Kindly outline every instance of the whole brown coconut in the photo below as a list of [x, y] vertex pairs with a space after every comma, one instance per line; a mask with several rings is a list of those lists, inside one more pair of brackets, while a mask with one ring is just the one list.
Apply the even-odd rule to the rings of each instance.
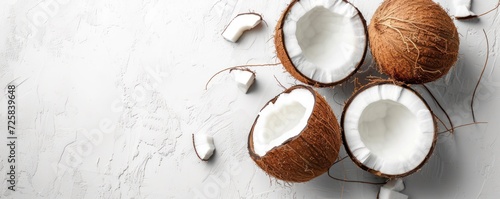
[[447, 73], [457, 60], [459, 45], [459, 38], [457, 30], [452, 20], [443, 8], [431, 0], [413, 0], [409, 1], [401, 0], [385, 0], [376, 11], [372, 19], [368, 29], [371, 50], [374, 58], [379, 67], [380, 71], [387, 74], [394, 79], [408, 83], [424, 83], [433, 81], [441, 77]]
[[[322, 96], [310, 87], [300, 85], [289, 88], [282, 93], [289, 93], [296, 89], [306, 89], [314, 95], [314, 106], [312, 112], [307, 121], [307, 124], [297, 136], [290, 138], [279, 146], [275, 147], [270, 150], [263, 156], [258, 155], [254, 149], [254, 143], [253, 136], [255, 127], [260, 116], [257, 117], [250, 132], [248, 140], [248, 146], [249, 154], [256, 164], [268, 174], [282, 180], [290, 182], [303, 182], [308, 181], [328, 171], [335, 161], [337, 159], [341, 144], [341, 133], [340, 126], [331, 108]], [[281, 93], [267, 103], [264, 108], [271, 103], [275, 103]]]

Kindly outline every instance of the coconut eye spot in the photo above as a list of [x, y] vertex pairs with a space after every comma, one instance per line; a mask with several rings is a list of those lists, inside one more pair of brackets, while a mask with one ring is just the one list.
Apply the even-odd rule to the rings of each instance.
[[419, 145], [415, 141], [419, 140], [420, 132], [416, 116], [406, 107], [396, 102], [388, 100], [381, 100], [368, 105], [362, 112], [359, 123], [359, 131], [362, 141], [373, 154], [386, 160], [394, 161], [400, 159], [405, 159], [412, 155], [412, 154]]
[[341, 0], [324, 1], [314, 0], [304, 0], [294, 4], [286, 17], [283, 27], [284, 40], [286, 51], [296, 70], [306, 77], [316, 82], [326, 84], [339, 83], [355, 71], [362, 62], [367, 46], [366, 29], [364, 20], [357, 9], [351, 4]]
[[276, 147], [281, 145], [288, 140], [300, 134], [307, 125], [307, 122], [312, 112], [314, 105], [314, 96], [308, 89], [296, 89], [288, 93], [284, 93], [279, 96], [275, 102], [267, 105], [259, 114], [259, 118], [255, 125], [253, 136], [254, 151], [260, 156], [264, 156], [267, 152]]

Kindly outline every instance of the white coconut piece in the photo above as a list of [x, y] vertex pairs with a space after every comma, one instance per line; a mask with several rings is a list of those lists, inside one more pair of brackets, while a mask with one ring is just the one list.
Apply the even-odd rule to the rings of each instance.
[[237, 86], [242, 92], [247, 93], [249, 89], [253, 84], [255, 80], [255, 75], [253, 72], [245, 70], [233, 70], [232, 73], [234, 73], [234, 78], [236, 82]]
[[403, 180], [400, 178], [398, 179], [394, 179], [387, 182], [383, 187], [394, 191], [399, 191], [397, 192], [403, 191], [405, 187], [404, 184]]
[[193, 144], [197, 155], [201, 160], [205, 161], [209, 160], [212, 155], [213, 155], [215, 148], [213, 138], [212, 136], [202, 133], [196, 133], [198, 134], [193, 134], [192, 139], [193, 137]]
[[261, 15], [254, 13], [241, 13], [243, 14], [238, 14], [229, 24], [223, 32], [222, 35], [225, 39], [231, 42], [237, 42], [240, 37], [243, 33], [245, 31], [251, 29], [255, 27], [260, 23], [261, 23], [262, 19]]
[[284, 93], [280, 95], [274, 103], [270, 103], [263, 109], [259, 112], [259, 119], [256, 123], [253, 132], [254, 150], [257, 155], [263, 156], [270, 150], [281, 145], [286, 141], [300, 134], [302, 130], [307, 126], [308, 120], [312, 113], [315, 101], [314, 95], [308, 89], [295, 89], [289, 93]]
[[400, 193], [396, 191], [394, 191], [384, 187], [381, 187], [380, 190], [378, 197], [378, 199], [408, 199], [408, 196], [404, 194]]
[[363, 18], [356, 7], [346, 1], [340, 0], [300, 0], [291, 8], [284, 20], [283, 30], [285, 47], [289, 57], [295, 67], [301, 74], [314, 81], [325, 84], [340, 82], [352, 74], [358, 67], [364, 58], [367, 44], [367, 37], [365, 23]]
[[408, 175], [416, 171], [428, 157], [432, 151], [435, 137], [435, 125], [433, 117], [426, 103], [413, 90], [397, 85], [388, 83], [372, 86], [358, 93], [350, 102], [344, 111], [343, 122], [345, 146], [351, 158], [367, 169], [380, 176], [400, 177]]
[[455, 17], [458, 18], [465, 18], [475, 16], [477, 15], [470, 11], [471, 4], [471, 0], [454, 0], [453, 5], [454, 3], [455, 11]]

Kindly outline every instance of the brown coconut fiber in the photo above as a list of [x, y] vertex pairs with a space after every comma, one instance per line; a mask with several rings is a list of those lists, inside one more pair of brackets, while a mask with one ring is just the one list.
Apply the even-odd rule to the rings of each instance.
[[413, 84], [424, 83], [433, 81], [441, 77], [447, 73], [457, 60], [459, 47], [459, 36], [456, 28], [451, 18], [442, 7], [431, 0], [385, 0], [376, 11], [368, 28], [370, 44], [374, 60], [378, 65], [380, 71], [387, 74], [394, 79], [403, 82]]

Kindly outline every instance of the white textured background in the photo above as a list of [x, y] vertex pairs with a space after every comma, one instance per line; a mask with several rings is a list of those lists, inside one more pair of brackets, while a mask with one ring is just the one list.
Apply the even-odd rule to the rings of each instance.
[[[257, 82], [248, 94], [241, 93], [227, 73], [216, 77], [206, 92], [203, 87], [211, 75], [224, 68], [235, 65], [277, 62], [272, 38], [275, 26], [281, 12], [289, 1], [185, 0], [181, 1], [139, 0], [3, 0], [0, 4], [0, 86], [4, 92], [9, 83], [17, 84], [17, 192], [7, 191], [7, 96], [0, 97], [0, 144], [0, 172], [0, 198], [288, 198], [375, 198], [378, 186], [338, 182], [323, 175], [307, 183], [288, 184], [268, 178], [249, 158], [246, 148], [248, 132], [257, 113], [266, 102], [282, 90], [273, 78], [274, 74], [286, 87], [296, 83], [280, 66], [256, 68]], [[471, 123], [470, 97], [486, 57], [486, 45], [482, 30], [486, 30], [490, 39], [490, 60], [476, 97], [476, 109], [478, 121], [488, 121], [486, 125], [470, 126], [458, 129], [455, 135], [444, 134], [440, 136], [434, 155], [421, 171], [404, 179], [407, 187], [403, 192], [413, 198], [498, 198], [500, 194], [500, 164], [495, 162], [500, 152], [500, 144], [497, 139], [500, 127], [500, 71], [495, 69], [500, 48], [500, 15], [496, 11], [477, 20], [466, 22], [455, 22], [461, 35], [460, 58], [454, 70], [444, 79], [428, 85], [457, 124]], [[237, 44], [227, 42], [219, 34], [235, 14], [249, 11], [261, 13], [267, 23], [245, 34]], [[209, 163], [199, 161], [192, 149], [191, 134], [203, 131], [214, 135], [217, 152]], [[335, 176], [352, 180], [381, 181], [355, 166], [347, 159], [331, 168]], [[341, 115], [342, 103], [352, 91], [352, 83], [332, 89], [319, 89], [333, 107], [337, 116]], [[357, 0], [352, 3], [359, 8], [368, 22], [381, 0], [367, 1]], [[471, 9], [480, 14], [496, 5], [497, 1], [475, 0]], [[371, 73], [371, 56], [368, 55], [360, 76]], [[440, 4], [451, 14], [454, 10], [451, 1], [439, 0]], [[435, 112], [444, 119], [443, 115], [426, 93], [422, 92]], [[416, 86], [417, 91], [425, 91], [420, 87]]]

